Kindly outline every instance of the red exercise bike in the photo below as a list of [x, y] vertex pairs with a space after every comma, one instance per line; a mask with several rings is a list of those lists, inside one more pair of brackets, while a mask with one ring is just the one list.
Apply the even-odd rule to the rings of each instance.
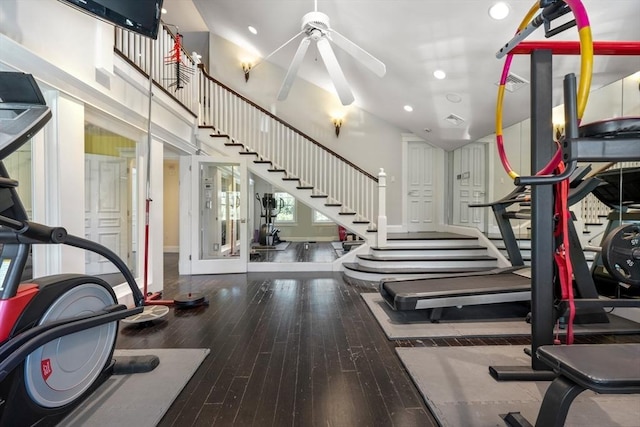
[[[103, 246], [80, 237], [69, 235], [63, 227], [51, 227], [29, 221], [25, 210], [16, 190], [18, 182], [10, 178], [1, 160], [25, 143], [45, 125], [52, 116], [33, 77], [24, 73], [0, 72], [0, 243], [2, 247], [0, 254], [0, 426], [55, 425], [103, 382], [112, 372], [114, 363], [112, 359], [118, 328], [118, 320], [143, 312], [144, 298], [127, 266], [114, 252]], [[100, 254], [116, 265], [130, 287], [136, 307], [130, 309], [118, 302], [112, 287], [101, 278], [79, 274], [61, 274], [20, 283], [33, 244], [65, 244]]]

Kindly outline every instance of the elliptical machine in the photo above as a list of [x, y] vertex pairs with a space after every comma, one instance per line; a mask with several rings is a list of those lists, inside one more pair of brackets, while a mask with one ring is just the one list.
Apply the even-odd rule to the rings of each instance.
[[259, 244], [265, 246], [274, 246], [283, 241], [279, 237], [280, 230], [274, 227], [274, 220], [280, 212], [284, 203], [283, 199], [276, 199], [272, 193], [264, 193], [262, 199], [258, 193], [256, 193], [256, 197], [261, 207], [261, 218], [265, 218], [265, 223], [261, 225], [259, 233]]
[[[52, 116], [33, 77], [27, 74], [4, 72], [0, 74], [0, 243], [2, 247], [0, 254], [0, 426], [55, 425], [113, 373], [113, 357], [119, 320], [143, 312], [144, 298], [126, 264], [113, 252], [100, 244], [69, 234], [61, 227], [51, 227], [30, 221], [16, 190], [19, 182], [10, 178], [1, 160], [25, 143], [44, 126]], [[119, 303], [110, 285], [100, 278], [79, 274], [61, 274], [20, 283], [32, 244], [64, 244], [100, 254], [113, 263], [123, 275], [132, 292], [135, 307], [130, 309]]]

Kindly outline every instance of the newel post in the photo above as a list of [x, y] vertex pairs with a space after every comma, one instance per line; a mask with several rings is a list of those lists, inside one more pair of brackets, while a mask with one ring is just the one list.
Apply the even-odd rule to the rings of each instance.
[[387, 247], [387, 228], [386, 205], [386, 174], [383, 168], [380, 168], [380, 172], [378, 174], [378, 210], [377, 233], [377, 247]]

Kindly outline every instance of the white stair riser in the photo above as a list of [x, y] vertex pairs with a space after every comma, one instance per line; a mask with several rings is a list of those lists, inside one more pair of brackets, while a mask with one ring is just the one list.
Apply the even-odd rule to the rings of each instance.
[[409, 269], [422, 268], [436, 268], [440, 269], [445, 268], [465, 268], [488, 267], [496, 267], [498, 263], [494, 260], [470, 260], [460, 261], [437, 259], [432, 260], [410, 261], [381, 261], [375, 260], [357, 259], [357, 263], [361, 266], [365, 267], [382, 269], [389, 268], [405, 268]]
[[378, 250], [375, 248], [371, 248], [370, 252], [373, 257], [392, 258], [421, 257], [432, 257], [440, 259], [444, 256], [449, 255], [474, 256], [481, 256], [489, 254], [486, 248], [468, 249], [448, 249], [444, 248], [432, 249], [427, 249], [421, 248], [401, 250]]
[[387, 244], [386, 247], [409, 247], [426, 248], [424, 247], [433, 248], [439, 248], [456, 247], [468, 245], [478, 245], [478, 239], [467, 239], [435, 240], [393, 240], [387, 240]]
[[[530, 250], [531, 248], [531, 242], [529, 241], [518, 241], [518, 247], [522, 250], [520, 251], [526, 250]], [[505, 245], [503, 241], [498, 241], [492, 240], [497, 249], [505, 249]]]
[[343, 274], [349, 277], [354, 279], [373, 282], [377, 283], [384, 279], [410, 279], [429, 278], [442, 277], [442, 273], [428, 273], [406, 274], [383, 274], [364, 272], [351, 270], [344, 268]]

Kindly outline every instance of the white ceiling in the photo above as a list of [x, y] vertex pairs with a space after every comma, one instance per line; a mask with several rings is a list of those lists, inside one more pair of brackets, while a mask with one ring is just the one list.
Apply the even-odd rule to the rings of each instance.
[[[405, 131], [410, 131], [445, 149], [453, 149], [493, 133], [496, 91], [503, 63], [495, 57], [496, 51], [509, 40], [534, 2], [521, 0], [507, 1], [512, 13], [502, 21], [492, 20], [487, 13], [494, 0], [318, 0], [318, 11], [328, 14], [333, 28], [385, 63], [388, 73], [380, 79], [336, 46], [334, 51], [356, 98], [355, 105], [394, 124]], [[314, 10], [314, 0], [165, 0], [164, 7], [169, 11], [162, 19], [180, 27], [180, 32], [211, 31], [262, 57], [266, 56], [300, 31], [301, 19], [304, 14]], [[582, 0], [590, 19], [594, 40], [640, 40], [640, 0]], [[640, 70], [640, 57], [599, 56], [595, 58], [592, 89], [598, 88]], [[504, 126], [529, 118], [529, 88], [525, 87], [513, 93], [507, 93]], [[297, 76], [333, 92], [331, 82], [321, 61], [315, 61], [315, 48], [313, 43]], [[562, 75], [571, 72], [580, 73], [578, 56], [555, 56], [554, 61], [554, 106], [561, 103]], [[286, 70], [299, 43], [295, 41], [268, 60]], [[510, 71], [528, 80], [530, 62], [527, 56], [516, 56]], [[552, 40], [578, 40], [575, 27], [557, 36]], [[466, 121], [457, 127], [443, 119], [452, 113]], [[437, 68], [447, 72], [447, 79], [437, 80], [432, 74]], [[544, 40], [543, 30], [539, 29], [526, 40]], [[247, 30], [248, 24], [257, 28], [259, 34], [253, 35]], [[457, 103], [447, 100], [449, 93], [462, 99]], [[413, 113], [404, 112], [403, 105], [413, 105]], [[289, 96], [295, 96], [295, 81]]]

